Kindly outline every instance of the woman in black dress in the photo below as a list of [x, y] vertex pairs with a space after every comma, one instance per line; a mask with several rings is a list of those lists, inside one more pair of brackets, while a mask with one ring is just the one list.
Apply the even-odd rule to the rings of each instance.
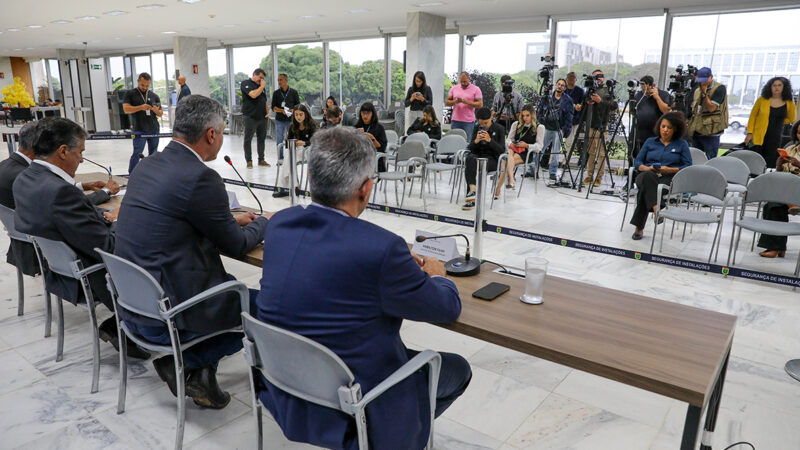
[[[387, 139], [384, 127], [379, 123], [377, 113], [374, 106], [371, 102], [366, 102], [360, 106], [359, 117], [355, 127], [365, 134], [371, 141], [377, 152], [385, 153], [387, 144]], [[385, 159], [379, 159], [378, 172], [386, 172]]]
[[422, 117], [416, 119], [408, 129], [406, 134], [410, 135], [414, 133], [422, 132], [427, 134], [429, 138], [439, 140], [442, 135], [441, 126], [436, 116], [435, 109], [429, 105], [424, 108]]
[[[318, 128], [308, 109], [305, 105], [301, 104], [296, 106], [292, 114], [291, 124], [287, 134], [287, 140], [296, 140], [296, 153], [295, 160], [298, 161], [298, 156], [302, 156], [300, 150], [310, 145], [311, 138]], [[274, 199], [289, 196], [290, 171], [288, 156], [280, 168], [280, 174], [278, 178], [278, 187], [283, 188], [275, 191], [272, 195]], [[300, 192], [300, 186], [295, 186], [296, 191]]]

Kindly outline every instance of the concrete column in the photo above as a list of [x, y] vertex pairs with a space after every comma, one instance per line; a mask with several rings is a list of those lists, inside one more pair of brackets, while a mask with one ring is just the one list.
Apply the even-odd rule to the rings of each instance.
[[[443, 104], [445, 43], [445, 17], [419, 12], [412, 12], [407, 14], [407, 28], [406, 81], [404, 88], [407, 89], [413, 82], [414, 73], [420, 70], [425, 73], [427, 84], [432, 88], [433, 106], [437, 112], [438, 117], [442, 117]], [[410, 126], [406, 110], [406, 128]], [[399, 135], [405, 130], [398, 130]]]
[[322, 104], [323, 110], [326, 106], [326, 100], [330, 95], [330, 69], [329, 46], [329, 41], [324, 41], [323, 44], [323, 95]]
[[391, 105], [392, 91], [391, 92], [392, 86], [391, 41], [391, 37], [385, 34], [384, 39], [384, 97], [383, 99], [384, 107], [388, 110]]
[[[186, 76], [187, 82], [193, 94], [198, 94], [206, 96], [210, 95], [207, 39], [203, 38], [183, 36], [175, 36], [173, 39], [173, 45], [175, 69], [182, 75]], [[192, 71], [195, 64], [198, 68], [198, 74]]]

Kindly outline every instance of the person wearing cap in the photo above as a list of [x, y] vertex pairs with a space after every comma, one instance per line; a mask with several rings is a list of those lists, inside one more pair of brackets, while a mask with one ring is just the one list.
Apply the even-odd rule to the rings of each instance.
[[474, 128], [468, 149], [470, 153], [466, 156], [464, 174], [468, 189], [462, 209], [467, 210], [474, 208], [476, 196], [477, 164], [477, 158], [487, 158], [486, 173], [497, 170], [499, 157], [505, 152], [505, 128], [492, 120], [492, 115], [489, 108], [483, 107], [477, 110], [478, 127]]
[[514, 81], [511, 76], [506, 74], [501, 77], [501, 90], [496, 93], [493, 99], [491, 110], [492, 116], [502, 124], [504, 128], [509, 129], [511, 124], [519, 119], [524, 103], [523, 96], [513, 89]]
[[691, 107], [692, 113], [690, 121], [688, 134], [692, 139], [695, 146], [706, 153], [708, 160], [716, 157], [719, 149], [720, 137], [728, 125], [728, 110], [726, 86], [715, 82], [711, 69], [706, 66], [698, 70], [695, 82], [698, 87], [694, 91]]

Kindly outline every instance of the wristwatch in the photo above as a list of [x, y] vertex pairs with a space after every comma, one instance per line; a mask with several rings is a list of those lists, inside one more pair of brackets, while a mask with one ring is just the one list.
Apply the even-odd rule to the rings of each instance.
[[110, 197], [111, 193], [111, 192], [109, 188], [105, 187], [104, 187], [102, 188], [101, 189], [101, 190], [108, 194]]

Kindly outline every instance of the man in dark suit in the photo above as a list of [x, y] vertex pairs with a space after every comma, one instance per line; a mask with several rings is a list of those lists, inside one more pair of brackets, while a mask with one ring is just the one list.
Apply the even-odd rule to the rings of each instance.
[[[29, 167], [35, 156], [33, 147], [36, 136], [36, 126], [39, 122], [29, 122], [20, 129], [19, 136], [19, 149], [8, 158], [0, 163], [0, 204], [11, 209], [15, 209], [12, 186], [18, 175]], [[7, 255], [7, 262], [12, 265], [19, 266], [23, 273], [30, 276], [39, 275], [39, 268], [33, 245], [25, 242], [12, 240]], [[89, 182], [76, 184], [81, 188], [94, 191], [88, 197], [93, 204], [100, 204], [110, 200], [110, 194], [116, 194], [119, 190], [118, 184], [113, 181], [105, 183], [101, 181]]]
[[[116, 254], [144, 268], [161, 284], [173, 307], [209, 288], [234, 279], [223, 267], [220, 252], [239, 259], [262, 241], [267, 219], [250, 213], [232, 216], [224, 183], [219, 174], [203, 163], [215, 159], [222, 145], [225, 113], [221, 104], [207, 97], [192, 95], [178, 103], [172, 140], [163, 151], [146, 158], [131, 175], [121, 209], [122, 213], [117, 224]], [[211, 338], [182, 352], [187, 375], [186, 392], [198, 405], [222, 409], [230, 400], [230, 395], [219, 388], [215, 377], [218, 360], [242, 348], [241, 333], [228, 333]], [[182, 341], [241, 325], [239, 297], [228, 293], [206, 301], [188, 310], [175, 319]], [[146, 339], [158, 343], [169, 344], [169, 334], [163, 323], [140, 317], [125, 317], [131, 329]], [[174, 360], [172, 355], [153, 360], [157, 372], [175, 394]]]
[[[19, 174], [12, 187], [16, 209], [15, 224], [18, 231], [31, 235], [64, 242], [74, 250], [84, 267], [100, 263], [100, 257], [93, 249], [98, 248], [112, 253], [114, 246], [114, 233], [111, 226], [118, 212], [101, 212], [77, 186], [73, 178], [82, 159], [87, 133], [76, 123], [64, 118], [46, 118], [38, 122], [34, 147], [35, 159], [28, 168]], [[76, 304], [85, 301], [82, 290], [77, 280], [59, 275], [46, 270], [45, 275], [47, 290], [58, 297]], [[88, 276], [93, 297], [113, 311], [113, 304], [105, 282], [105, 271], [97, 271]], [[99, 326], [100, 338], [118, 348], [116, 322], [110, 317]], [[133, 357], [147, 359], [149, 354], [128, 341], [128, 354]]]
[[[405, 347], [398, 332], [404, 319], [440, 323], [456, 321], [462, 308], [455, 284], [446, 278], [443, 264], [436, 259], [413, 256], [403, 238], [357, 217], [365, 210], [373, 186], [374, 150], [368, 139], [361, 134], [338, 127], [315, 134], [309, 159], [309, 176], [313, 203], [307, 207], [296, 206], [276, 213], [267, 227], [260, 295], [257, 299], [256, 317], [260, 320], [305, 336], [329, 348], [347, 364], [366, 393], [418, 353]], [[427, 378], [421, 371], [391, 389], [368, 406], [370, 448], [419, 449], [427, 443], [429, 408]], [[354, 422], [346, 414], [296, 398], [276, 388], [261, 377], [260, 398], [289, 439], [337, 449], [357, 447]], [[440, 415], [466, 388], [471, 378], [471, 371], [465, 359], [458, 355], [443, 353], [435, 415]]]

